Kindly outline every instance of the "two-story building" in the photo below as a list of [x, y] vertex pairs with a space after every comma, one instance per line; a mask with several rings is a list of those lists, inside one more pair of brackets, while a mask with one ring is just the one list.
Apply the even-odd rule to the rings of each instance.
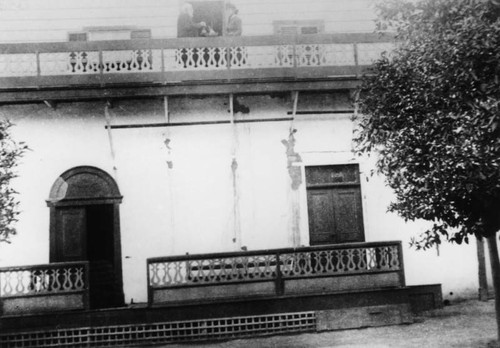
[[[133, 314], [117, 310], [107, 317], [136, 318], [122, 324], [168, 322], [179, 320], [205, 320], [222, 317], [263, 319], [278, 313], [288, 313], [282, 324], [310, 330], [321, 317], [325, 328], [356, 327], [334, 312], [343, 303], [356, 310], [409, 302], [428, 308], [441, 300], [435, 288], [418, 285], [441, 283], [444, 295], [451, 298], [477, 292], [477, 261], [475, 245], [448, 246], [424, 252], [408, 248], [409, 239], [425, 230], [425, 223], [407, 223], [385, 210], [392, 197], [382, 178], [370, 175], [374, 160], [355, 155], [353, 140], [354, 93], [365, 70], [383, 51], [390, 51], [394, 44], [391, 35], [373, 35], [375, 14], [372, 0], [310, 0], [232, 0], [242, 21], [243, 36], [225, 36], [225, 0], [191, 1], [194, 23], [207, 22], [217, 34], [211, 37], [177, 38], [177, 18], [184, 2], [176, 0], [0, 0], [0, 115], [14, 121], [14, 138], [27, 142], [31, 150], [22, 158], [15, 187], [19, 193], [21, 215], [11, 244], [0, 244], [0, 296], [3, 314], [0, 325], [18, 332], [20, 315], [36, 329], [62, 319], [64, 309], [74, 309], [81, 327], [116, 325], [116, 321], [94, 318], [106, 308], [131, 308], [130, 304], [149, 303]], [[198, 327], [196, 337], [230, 337], [208, 333]], [[235, 331], [233, 319], [225, 319], [224, 328]], [[274, 333], [270, 325], [250, 333]], [[4, 342], [14, 342], [14, 336], [5, 335]], [[36, 313], [60, 313], [49, 318]], [[39, 347], [49, 343], [40, 335]]]

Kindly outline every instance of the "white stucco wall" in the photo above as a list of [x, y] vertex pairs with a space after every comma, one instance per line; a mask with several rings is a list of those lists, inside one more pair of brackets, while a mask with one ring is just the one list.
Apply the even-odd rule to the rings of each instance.
[[[59, 0], [0, 0], [0, 42], [47, 42], [68, 40], [68, 32], [77, 32], [89, 27], [110, 27], [131, 26], [151, 29], [153, 38], [176, 37], [176, 22], [182, 0], [81, 0], [77, 1]], [[375, 29], [373, 20], [375, 16], [373, 6], [375, 0], [312, 0], [308, 1], [298, 0], [231, 0], [239, 9], [243, 24], [244, 35], [273, 35], [273, 20], [324, 20], [326, 32], [371, 32]]]
[[[22, 160], [16, 185], [20, 194], [22, 215], [17, 226], [19, 234], [12, 238], [12, 244], [0, 244], [0, 266], [47, 263], [49, 259], [49, 209], [45, 203], [52, 185], [58, 176], [72, 167], [83, 165], [95, 166], [114, 176], [124, 197], [120, 210], [123, 274], [126, 300], [146, 301], [146, 257], [239, 250], [244, 246], [250, 250], [293, 246], [294, 221], [292, 216], [293, 192], [290, 187], [285, 147], [281, 141], [288, 139], [290, 127], [295, 128], [296, 150], [302, 156], [302, 166], [329, 164], [360, 163], [361, 183], [366, 241], [403, 240], [406, 278], [408, 285], [442, 283], [444, 294], [474, 294], [477, 290], [477, 263], [474, 245], [457, 246], [443, 245], [440, 250], [416, 251], [408, 247], [409, 239], [424, 230], [425, 223], [405, 223], [395, 215], [385, 212], [392, 195], [380, 177], [370, 177], [371, 162], [353, 156], [351, 150], [352, 124], [348, 114], [298, 115], [295, 121], [188, 126], [165, 128], [116, 129], [112, 131], [115, 160], [111, 156], [109, 136], [105, 129], [104, 104], [100, 102], [62, 103], [55, 110], [43, 105], [0, 106], [0, 117], [10, 117], [17, 125], [13, 130], [16, 138], [27, 142], [32, 150]], [[180, 122], [229, 118], [226, 96], [205, 98], [173, 98], [169, 101], [170, 121]], [[113, 124], [152, 123], [166, 121], [162, 100], [118, 101], [110, 111]], [[236, 117], [266, 118], [285, 117], [291, 106], [289, 98], [253, 97], [240, 97], [240, 100], [251, 108], [250, 114]], [[308, 245], [307, 203], [305, 186], [303, 182], [298, 191], [300, 208], [298, 245]], [[308, 107], [307, 97], [300, 99], [299, 109]], [[233, 156], [237, 162], [235, 182], [232, 169]], [[169, 154], [164, 142], [168, 137], [171, 150]], [[172, 161], [173, 167], [169, 168], [167, 161]]]

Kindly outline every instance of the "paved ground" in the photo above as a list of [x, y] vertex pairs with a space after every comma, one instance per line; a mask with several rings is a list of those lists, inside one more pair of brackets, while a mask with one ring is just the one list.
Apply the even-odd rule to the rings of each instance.
[[483, 302], [469, 300], [457, 303], [453, 303], [441, 310], [432, 311], [416, 318], [415, 323], [410, 325], [405, 325], [308, 334], [235, 340], [219, 343], [168, 345], [164, 348], [185, 348], [189, 347], [208, 348], [326, 348], [332, 347], [339, 348], [386, 348], [390, 347], [399, 348], [484, 348], [489, 347], [488, 343], [496, 338], [496, 325], [494, 307], [494, 301]]

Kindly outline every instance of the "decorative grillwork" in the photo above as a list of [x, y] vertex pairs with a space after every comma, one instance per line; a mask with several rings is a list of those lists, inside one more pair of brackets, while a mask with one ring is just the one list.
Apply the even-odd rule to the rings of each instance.
[[0, 298], [17, 297], [29, 295], [43, 295], [57, 293], [65, 293], [78, 291], [82, 291], [88, 288], [87, 279], [87, 272], [86, 264], [76, 263], [67, 264], [54, 264], [42, 266], [30, 266], [0, 269]]
[[282, 266], [282, 273], [284, 278], [327, 275], [348, 274], [388, 271], [400, 271], [400, 263], [397, 246], [382, 246], [371, 248], [355, 248], [343, 249], [323, 250], [304, 252], [285, 253], [280, 255], [280, 259]]
[[103, 73], [126, 73], [151, 71], [160, 72], [161, 70], [161, 50], [131, 50], [127, 51], [103, 51]]
[[13, 348], [36, 347], [40, 348], [65, 346], [75, 348], [113, 346], [121, 347], [142, 344], [152, 344], [214, 340], [228, 339], [253, 336], [261, 336], [282, 333], [311, 332], [316, 330], [316, 316], [314, 312], [297, 312], [268, 315], [246, 316], [227, 318], [204, 319], [185, 321], [101, 327], [51, 330], [34, 332], [24, 332], [12, 334], [0, 334], [0, 346], [6, 348]]
[[155, 287], [192, 284], [207, 283], [227, 283], [254, 280], [273, 280], [276, 276], [276, 255], [252, 255], [248, 256], [217, 258], [198, 259], [163, 261], [155, 262], [149, 264], [150, 279], [150, 284]]
[[26, 53], [28, 54], [0, 54], [0, 77], [4, 77], [37, 76], [37, 69], [36, 54]]
[[54, 53], [40, 53], [40, 71], [42, 76], [61, 75], [88, 74], [95, 74], [100, 72], [99, 56], [99, 52], [92, 51], [78, 52]]
[[196, 47], [194, 48], [181, 48], [174, 50], [169, 50], [166, 56], [166, 64], [168, 70], [214, 70], [227, 69], [227, 49], [224, 47]]

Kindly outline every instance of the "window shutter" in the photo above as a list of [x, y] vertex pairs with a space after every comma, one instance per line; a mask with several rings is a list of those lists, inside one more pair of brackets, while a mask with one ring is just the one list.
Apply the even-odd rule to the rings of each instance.
[[68, 37], [68, 41], [86, 41], [88, 40], [86, 32], [76, 32], [74, 33], [69, 33]]

